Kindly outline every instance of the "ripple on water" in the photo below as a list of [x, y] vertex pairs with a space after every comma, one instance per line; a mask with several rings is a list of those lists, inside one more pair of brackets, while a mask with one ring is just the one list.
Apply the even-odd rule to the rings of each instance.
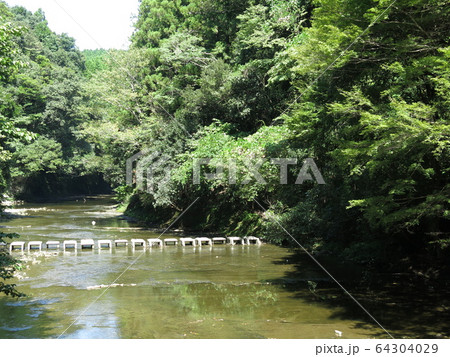
[[29, 330], [34, 327], [31, 325], [23, 327], [14, 327], [4, 326], [0, 326], [0, 329], [9, 332], [19, 332]]
[[50, 305], [58, 302], [61, 301], [61, 298], [53, 298], [49, 299], [35, 299], [23, 300], [11, 301], [5, 302], [5, 306], [15, 307], [36, 306]]

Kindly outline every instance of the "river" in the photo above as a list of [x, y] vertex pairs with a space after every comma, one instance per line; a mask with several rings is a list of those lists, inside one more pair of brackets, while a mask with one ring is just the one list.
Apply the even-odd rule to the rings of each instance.
[[[383, 331], [366, 316], [347, 314], [348, 306], [323, 303], [308, 280], [319, 281], [324, 278], [320, 270], [305, 257], [305, 262], [289, 261], [291, 250], [267, 244], [257, 246], [169, 247], [144, 250], [127, 248], [73, 252], [13, 253], [16, 257], [24, 259], [26, 268], [20, 272], [16, 282], [20, 291], [27, 294], [27, 298], [17, 299], [0, 297], [0, 338], [288, 338], [338, 338], [339, 330], [344, 338], [386, 337]], [[0, 223], [2, 232], [19, 232], [21, 241], [39, 241], [56, 240], [157, 238], [159, 234], [123, 219], [117, 211], [111, 198], [106, 196], [49, 204], [23, 204], [9, 210], [10, 217]], [[299, 270], [299, 264], [304, 266], [296, 284], [301, 290], [285, 288], [292, 281], [287, 278]], [[166, 234], [163, 238], [178, 237], [173, 234]], [[359, 307], [354, 304], [352, 308], [359, 311]]]

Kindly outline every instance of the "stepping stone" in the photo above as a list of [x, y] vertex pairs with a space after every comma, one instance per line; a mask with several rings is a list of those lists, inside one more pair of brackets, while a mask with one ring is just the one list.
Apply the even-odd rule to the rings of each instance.
[[195, 239], [191, 238], [180, 238], [180, 239], [182, 246], [186, 246], [188, 245], [195, 246], [196, 244], [196, 243]]
[[242, 238], [238, 237], [228, 237], [227, 239], [230, 244], [233, 245], [239, 244], [243, 244], [243, 242]]
[[59, 249], [60, 247], [60, 242], [58, 241], [47, 241], [46, 244], [45, 243], [47, 249]]
[[75, 249], [76, 251], [77, 247], [77, 241], [71, 240], [67, 240], [69, 241], [64, 241], [63, 244], [63, 250], [70, 249]]
[[81, 249], [93, 249], [95, 244], [94, 240], [90, 239], [83, 239], [80, 241], [80, 245]]
[[144, 239], [133, 239], [131, 240], [132, 246], [133, 248], [138, 247], [143, 247], [145, 250], [146, 246], [146, 243]]
[[17, 248], [21, 250], [23, 253], [25, 246], [25, 242], [13, 242], [11, 243], [10, 244], [10, 252], [11, 252]]
[[101, 249], [103, 248], [112, 249], [112, 241], [110, 240], [99, 240], [98, 243], [98, 248]]
[[147, 239], [150, 249], [153, 246], [157, 246], [162, 247], [163, 245], [163, 241], [160, 239]]
[[212, 240], [208, 238], [204, 237], [200, 237], [195, 239], [196, 243], [200, 246], [204, 245], [208, 245], [212, 246]]
[[220, 237], [214, 237], [216, 238], [212, 238], [213, 245], [214, 244], [226, 244], [226, 238]]
[[121, 246], [128, 246], [129, 243], [128, 240], [115, 240], [114, 243], [116, 247]]
[[42, 251], [42, 247], [43, 243], [42, 241], [32, 241], [28, 243], [28, 249], [29, 251], [35, 249], [39, 249], [37, 250]]
[[249, 236], [244, 238], [246, 242], [247, 245], [260, 245], [262, 244], [260, 238], [258, 238], [253, 236]]
[[166, 246], [169, 245], [176, 245], [174, 246], [178, 245], [178, 239], [164, 239], [164, 243]]

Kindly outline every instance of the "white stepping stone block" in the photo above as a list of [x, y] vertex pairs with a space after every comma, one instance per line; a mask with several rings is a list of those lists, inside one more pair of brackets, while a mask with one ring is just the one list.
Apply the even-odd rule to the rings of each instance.
[[204, 237], [200, 237], [195, 239], [196, 243], [200, 246], [204, 245], [208, 245], [212, 246], [212, 240], [208, 238]]
[[110, 240], [99, 240], [98, 243], [98, 248], [101, 249], [105, 248], [106, 249], [112, 249], [112, 241]]
[[70, 249], [77, 249], [77, 241], [73, 240], [68, 240], [63, 242], [63, 250]]
[[28, 244], [28, 251], [30, 251], [34, 249], [39, 249], [37, 250], [42, 251], [43, 242], [41, 241], [30, 241]]
[[214, 244], [226, 244], [226, 238], [220, 237], [214, 237], [216, 238], [212, 238], [213, 245]]
[[83, 239], [80, 241], [80, 245], [81, 249], [93, 249], [95, 244], [94, 240], [92, 239]]
[[23, 252], [25, 248], [25, 242], [13, 242], [11, 243], [10, 244], [10, 252], [11, 252], [17, 248], [21, 250]]
[[174, 239], [175, 238], [171, 239], [164, 239], [164, 244], [165, 246], [170, 245], [176, 245], [174, 246], [178, 245], [178, 239]]
[[188, 246], [186, 245], [196, 246], [196, 242], [195, 239], [191, 238], [180, 238], [180, 243], [181, 241], [182, 246]]
[[116, 247], [121, 246], [128, 246], [129, 243], [128, 240], [125, 240], [121, 239], [123, 240], [118, 239], [120, 240], [115, 240], [114, 243]]
[[242, 238], [238, 237], [228, 237], [227, 239], [228, 241], [231, 245], [235, 245], [239, 243], [239, 244], [243, 244], [243, 242]]
[[139, 247], [143, 247], [145, 250], [146, 246], [146, 243], [144, 239], [132, 239], [131, 241], [133, 249], [134, 248]]
[[60, 247], [60, 242], [58, 241], [47, 241], [46, 244], [45, 243], [47, 249], [59, 249]]
[[147, 239], [149, 246], [150, 247], [157, 246], [162, 247], [163, 245], [163, 241], [160, 239]]
[[246, 244], [248, 245], [252, 245], [252, 244], [256, 245], [260, 245], [262, 244], [260, 238], [259, 238], [252, 236], [247, 236], [249, 237], [245, 237]]

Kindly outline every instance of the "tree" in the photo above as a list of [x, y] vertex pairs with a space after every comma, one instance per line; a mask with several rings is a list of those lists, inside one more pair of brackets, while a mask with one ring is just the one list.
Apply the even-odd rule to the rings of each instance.
[[[327, 205], [318, 210], [324, 197], [320, 194], [312, 203], [323, 222], [340, 222], [341, 227], [350, 227], [352, 222], [358, 222], [353, 239], [346, 228], [328, 238], [328, 242], [341, 240], [347, 246], [369, 248], [375, 242], [379, 249], [402, 252], [411, 258], [421, 251], [433, 252], [435, 246], [448, 247], [449, 238], [445, 235], [449, 222], [449, 138], [448, 93], [444, 94], [448, 85], [449, 72], [448, 57], [448, 14], [443, 1], [399, 1], [388, 10], [389, 2], [382, 2], [375, 8], [372, 1], [346, 1], [322, 0], [315, 11], [311, 28], [305, 30], [301, 42], [290, 47], [288, 51], [297, 64], [293, 69], [297, 76], [300, 100], [286, 121], [299, 140], [326, 168], [332, 189], [340, 194], [326, 200]], [[372, 250], [372, 258], [382, 255]], [[335, 231], [328, 225], [328, 232]], [[357, 257], [355, 250], [348, 250]], [[341, 52], [353, 42], [352, 46]]]
[[[20, 268], [19, 262], [10, 255], [4, 246], [0, 245], [0, 294], [8, 295], [14, 297], [23, 297], [24, 295], [17, 290], [15, 284], [6, 284], [6, 280], [8, 280], [14, 277], [14, 272]], [[4, 238], [13, 239], [18, 235], [10, 234], [6, 234], [0, 233], [0, 244], [5, 244]]]
[[[9, 27], [22, 29], [22, 36], [9, 35], [11, 51], [17, 64], [26, 63], [20, 70], [14, 69], [15, 74], [1, 84], [0, 101], [0, 115], [8, 124], [8, 130], [15, 135], [4, 135], [5, 139], [1, 144], [10, 154], [2, 156], [9, 160], [7, 172], [12, 171], [11, 189], [13, 193], [28, 192], [29, 197], [34, 195], [30, 185], [33, 180], [45, 182], [50, 176], [54, 180], [50, 186], [54, 188], [54, 193], [70, 191], [66, 183], [70, 177], [84, 176], [87, 171], [83, 166], [83, 157], [91, 153], [90, 145], [77, 135], [78, 127], [87, 114], [80, 110], [82, 101], [81, 88], [82, 75], [85, 69], [84, 58], [76, 47], [73, 39], [64, 34], [58, 35], [51, 31], [42, 11], [32, 13], [21, 7], [12, 7], [7, 13]], [[59, 148], [57, 155], [63, 155], [49, 160], [53, 163], [47, 167], [48, 161], [41, 165], [39, 160], [33, 164], [30, 159], [39, 159], [49, 154], [41, 152], [50, 148]], [[32, 142], [40, 134], [43, 138], [34, 143]], [[13, 64], [8, 68], [15, 68]], [[35, 157], [41, 153], [42, 157]]]
[[22, 64], [17, 59], [19, 51], [14, 39], [24, 33], [24, 29], [22, 27], [12, 24], [10, 20], [12, 16], [5, 4], [1, 1], [0, 6], [0, 82], [8, 80], [19, 69]]
[[[22, 34], [22, 29], [8, 21], [12, 17], [5, 4], [0, 1], [0, 86], [2, 86], [10, 80], [18, 70], [22, 63], [15, 58], [19, 53], [13, 38]], [[0, 199], [2, 199], [7, 186], [7, 181], [9, 177], [9, 165], [10, 153], [5, 145], [6, 140], [16, 136], [26, 135], [23, 131], [14, 127], [10, 121], [0, 112]], [[4, 245], [5, 243], [4, 238], [14, 239], [18, 236], [14, 234], [4, 234], [0, 232], [0, 293], [17, 297], [23, 296], [16, 289], [14, 284], [6, 284], [5, 281], [12, 278], [16, 269], [18, 268], [18, 262], [10, 256]], [[2, 208], [0, 205], [0, 213]]]

